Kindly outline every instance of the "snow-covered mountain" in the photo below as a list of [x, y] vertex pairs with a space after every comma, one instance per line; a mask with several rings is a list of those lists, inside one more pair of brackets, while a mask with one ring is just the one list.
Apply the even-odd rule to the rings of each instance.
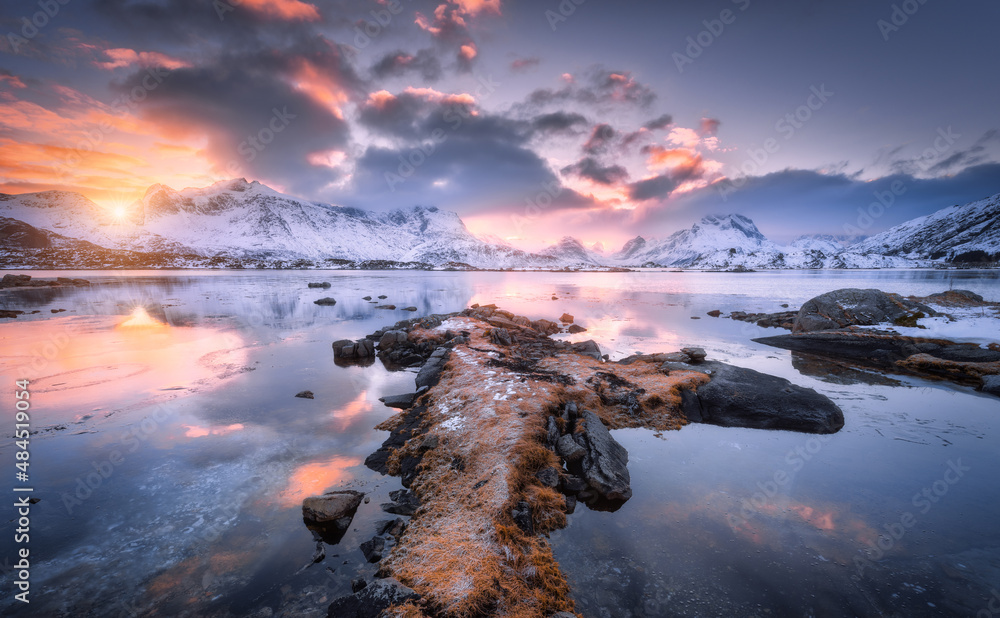
[[141, 200], [115, 214], [78, 194], [54, 191], [19, 195], [0, 195], [0, 215], [27, 224], [37, 229], [51, 231], [111, 250], [166, 253], [207, 258], [219, 256], [257, 260], [384, 260], [438, 264], [457, 262], [483, 268], [525, 267], [551, 263], [550, 259], [501, 244], [482, 241], [469, 232], [456, 213], [421, 206], [384, 213], [375, 213], [292, 198], [256, 182], [240, 179], [213, 184], [205, 188], [178, 191], [162, 185], [152, 185]]
[[610, 261], [594, 251], [588, 249], [577, 239], [569, 236], [565, 236], [555, 244], [537, 253], [539, 255], [551, 258], [556, 263], [571, 266], [589, 266], [605, 264]]
[[947, 208], [851, 245], [852, 238], [816, 235], [800, 237], [785, 247], [768, 240], [750, 219], [741, 215], [707, 216], [691, 227], [660, 240], [635, 237], [616, 252], [605, 253], [600, 245], [589, 248], [570, 236], [535, 254], [520, 250], [493, 236], [478, 237], [470, 232], [456, 213], [421, 206], [380, 213], [297, 199], [255, 182], [237, 179], [198, 189], [177, 190], [154, 184], [141, 199], [118, 211], [109, 210], [76, 193], [52, 191], [18, 195], [0, 195], [0, 266], [115, 267], [137, 264], [181, 266], [272, 267], [303, 266], [386, 267], [392, 263], [479, 268], [573, 268], [654, 266], [716, 269], [743, 268], [876, 268], [911, 267], [972, 250], [1000, 253], [1000, 195], [964, 206]]
[[971, 251], [983, 251], [989, 254], [1000, 254], [1000, 193], [991, 197], [964, 205], [950, 206], [929, 215], [911, 220], [867, 239], [850, 247], [850, 251], [856, 253], [877, 253], [914, 259], [947, 259]]
[[724, 269], [740, 267], [757, 269], [856, 268], [913, 267], [915, 263], [903, 258], [859, 254], [845, 250], [842, 244], [833, 237], [801, 237], [788, 246], [781, 246], [767, 239], [750, 219], [741, 215], [733, 214], [724, 216], [708, 216], [688, 229], [679, 231], [662, 241], [650, 241], [640, 237], [630, 240], [615, 256], [624, 265], [654, 265], [671, 267]]

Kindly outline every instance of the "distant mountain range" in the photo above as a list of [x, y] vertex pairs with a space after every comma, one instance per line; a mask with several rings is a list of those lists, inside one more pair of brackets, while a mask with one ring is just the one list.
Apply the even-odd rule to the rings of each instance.
[[589, 248], [570, 236], [537, 253], [520, 250], [497, 238], [472, 235], [456, 213], [421, 206], [380, 213], [297, 199], [255, 182], [237, 179], [198, 189], [175, 190], [162, 185], [152, 185], [142, 199], [115, 213], [76, 193], [55, 191], [15, 195], [0, 194], [0, 268], [31, 268], [281, 267], [542, 269], [639, 267], [646, 266], [713, 269], [767, 269], [912, 267], [976, 250], [991, 254], [1000, 253], [1000, 194], [965, 206], [953, 206], [906, 223], [870, 238], [803, 236], [785, 247], [769, 241], [749, 218], [737, 214], [709, 217], [660, 241], [636, 236], [615, 253], [605, 253], [599, 243]]

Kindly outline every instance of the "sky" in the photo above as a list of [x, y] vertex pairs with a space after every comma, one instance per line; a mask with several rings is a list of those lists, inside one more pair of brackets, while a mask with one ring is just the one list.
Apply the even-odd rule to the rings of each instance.
[[869, 235], [920, 215], [1000, 193], [1000, 38], [995, 36], [1000, 4], [990, 1], [731, 0], [652, 2], [582, 0], [37, 0], [2, 4], [0, 17], [0, 193], [75, 190], [111, 209], [132, 202], [157, 182], [179, 189], [242, 176], [305, 199], [379, 211], [422, 205], [457, 211], [472, 231], [534, 250], [570, 235], [612, 251], [636, 235], [662, 238], [711, 214], [744, 213], [772, 240], [786, 242], [804, 234]]

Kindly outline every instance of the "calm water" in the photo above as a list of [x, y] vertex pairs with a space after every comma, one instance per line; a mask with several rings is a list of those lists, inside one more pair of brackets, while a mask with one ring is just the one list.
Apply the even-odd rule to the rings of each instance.
[[[961, 286], [1000, 302], [998, 272], [882, 271], [861, 272], [666, 273], [79, 272], [93, 287], [0, 292], [0, 307], [42, 312], [0, 322], [0, 374], [11, 402], [14, 379], [32, 380], [31, 484], [41, 501], [31, 509], [31, 606], [15, 602], [9, 573], [4, 572], [0, 609], [4, 614], [46, 616], [325, 616], [327, 603], [350, 590], [350, 578], [374, 573], [357, 548], [383, 516], [378, 506], [399, 483], [365, 469], [363, 460], [386, 436], [371, 428], [392, 414], [377, 397], [411, 390], [412, 374], [368, 368], [334, 366], [330, 341], [359, 337], [396, 320], [491, 302], [535, 319], [572, 313], [589, 331], [573, 339], [593, 338], [614, 357], [698, 344], [716, 359], [786, 377], [831, 396], [845, 410], [846, 428], [827, 440], [794, 433], [693, 426], [658, 437], [642, 429], [615, 432], [629, 451], [634, 498], [615, 514], [578, 510], [551, 539], [584, 616], [888, 616], [989, 615], [989, 598], [1000, 586], [1000, 503], [995, 476], [1000, 463], [1000, 401], [954, 385], [839, 371], [749, 341], [776, 331], [704, 315], [709, 309], [774, 311], [839, 287], [870, 287], [917, 295]], [[370, 492], [345, 539], [313, 565], [317, 545], [301, 522], [301, 498], [340, 486]], [[381, 294], [398, 307], [417, 306], [418, 313], [378, 310], [360, 297]], [[0, 460], [13, 464], [15, 448], [6, 431]], [[0, 560], [15, 555], [11, 534], [3, 535]], [[306, 289], [306, 281], [330, 280], [329, 290]], [[312, 304], [323, 295], [338, 299], [334, 308]], [[6, 499], [4, 517], [12, 529], [15, 513]], [[315, 393], [314, 401], [293, 397], [305, 388]], [[880, 541], [883, 555], [865, 552]]]

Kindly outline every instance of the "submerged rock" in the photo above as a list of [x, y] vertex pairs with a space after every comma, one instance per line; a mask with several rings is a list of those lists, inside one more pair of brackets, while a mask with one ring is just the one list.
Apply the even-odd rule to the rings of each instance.
[[753, 370], [707, 360], [698, 368], [711, 376], [710, 382], [694, 391], [683, 391], [682, 410], [690, 421], [733, 427], [744, 427], [762, 429], [781, 429], [804, 432], [825, 434], [838, 432], [844, 425], [844, 414], [833, 401], [814, 390], [798, 386], [782, 378], [761, 373]]
[[318, 299], [314, 301], [314, 304], [325, 306], [331, 306], [336, 305], [337, 301], [331, 297], [326, 297], [324, 298]]
[[360, 549], [368, 562], [373, 563], [381, 561], [385, 547], [385, 539], [380, 536], [374, 536], [369, 540], [362, 543]]
[[328, 608], [328, 618], [378, 618], [391, 607], [420, 599], [419, 595], [413, 590], [405, 586], [392, 577], [384, 579], [376, 579], [354, 594], [336, 599]]

